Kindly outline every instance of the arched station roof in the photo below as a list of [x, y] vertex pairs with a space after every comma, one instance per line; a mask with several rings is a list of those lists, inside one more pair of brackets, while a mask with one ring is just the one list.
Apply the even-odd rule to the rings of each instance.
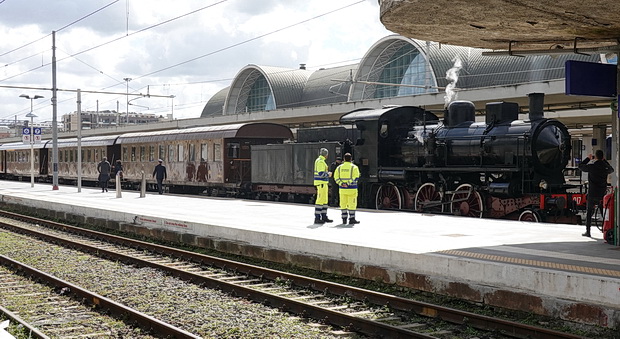
[[268, 66], [248, 65], [239, 71], [229, 89], [224, 106], [224, 114], [237, 114], [246, 112], [257, 111], [272, 110], [278, 108], [294, 107], [296, 103], [301, 101], [304, 88], [308, 79], [312, 73], [304, 69], [292, 69]]
[[309, 71], [304, 68], [296, 69], [267, 66], [249, 65], [240, 70], [229, 87], [222, 90], [212, 97], [204, 108], [201, 117], [311, 106], [375, 99], [442, 92], [451, 80], [446, 79], [446, 73], [457, 65], [457, 57], [461, 67], [458, 73], [457, 88], [469, 89], [520, 84], [560, 79], [564, 79], [564, 64], [566, 60], [598, 62], [601, 57], [597, 54], [590, 55], [574, 54], [551, 56], [546, 55], [490, 57], [483, 56], [484, 49], [455, 46], [417, 40], [397, 35], [390, 35], [379, 40], [369, 49], [358, 64]]

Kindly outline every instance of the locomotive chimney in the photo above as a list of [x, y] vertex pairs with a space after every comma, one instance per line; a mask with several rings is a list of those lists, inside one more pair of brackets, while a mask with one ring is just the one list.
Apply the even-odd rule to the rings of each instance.
[[528, 93], [529, 101], [529, 118], [531, 121], [541, 119], [545, 116], [543, 111], [544, 105], [544, 93]]

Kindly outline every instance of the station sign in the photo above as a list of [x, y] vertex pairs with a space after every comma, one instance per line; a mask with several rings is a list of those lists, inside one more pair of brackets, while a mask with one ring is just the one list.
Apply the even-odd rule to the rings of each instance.
[[[32, 127], [33, 129], [32, 134], [31, 132], [31, 127], [24, 127], [22, 130], [22, 140], [24, 144], [39, 143], [41, 143], [42, 139], [42, 129], [39, 127]], [[32, 135], [32, 139], [31, 141], [31, 136]]]

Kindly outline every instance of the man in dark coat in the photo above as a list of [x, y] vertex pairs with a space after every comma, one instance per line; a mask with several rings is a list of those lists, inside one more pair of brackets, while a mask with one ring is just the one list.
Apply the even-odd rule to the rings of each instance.
[[588, 186], [587, 203], [586, 226], [586, 232], [582, 234], [583, 236], [590, 237], [591, 221], [595, 206], [597, 204], [601, 214], [602, 214], [602, 201], [607, 189], [607, 176], [614, 171], [613, 167], [604, 159], [604, 154], [602, 150], [596, 150], [595, 155], [595, 160], [591, 162], [592, 155], [591, 154], [579, 164], [579, 169], [584, 172], [588, 172]]
[[[330, 189], [329, 198], [329, 205], [333, 207], [338, 207], [339, 205], [339, 187], [335, 182], [333, 178], [333, 176], [332, 175], [329, 179], [329, 185]], [[333, 173], [336, 169], [342, 162], [342, 158], [341, 157], [337, 157], [335, 161], [331, 163], [329, 168], [329, 172]]]
[[106, 157], [104, 157], [97, 167], [97, 171], [99, 172], [98, 180], [100, 184], [102, 191], [102, 193], [108, 191], [108, 183], [110, 179], [111, 166]]
[[163, 164], [163, 160], [159, 158], [158, 162], [158, 166], [157, 164], [153, 172], [153, 177], [156, 178], [157, 182], [158, 190], [159, 194], [163, 194], [163, 180], [167, 179], [167, 175], [166, 168]]

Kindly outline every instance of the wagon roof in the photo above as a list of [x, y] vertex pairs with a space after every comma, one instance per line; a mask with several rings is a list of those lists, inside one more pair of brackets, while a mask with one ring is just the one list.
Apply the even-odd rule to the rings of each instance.
[[[81, 137], [81, 146], [85, 147], [110, 146], [114, 144], [119, 135], [106, 135], [104, 136], [97, 136]], [[65, 139], [59, 139], [57, 143], [59, 148], [70, 147], [77, 147], [78, 143], [78, 138], [67, 138]], [[48, 140], [45, 144], [45, 148], [50, 149], [54, 146], [52, 140]]]
[[183, 129], [168, 130], [148, 132], [140, 132], [123, 134], [119, 136], [117, 143], [121, 144], [126, 143], [157, 142], [163, 141], [178, 140], [211, 139], [236, 138], [271, 138], [292, 139], [293, 135], [289, 128], [282, 125], [270, 123], [241, 123], [237, 124], [195, 127]]
[[384, 114], [395, 113], [398, 111], [409, 111], [412, 117], [419, 119], [424, 117], [420, 114], [425, 112], [425, 117], [427, 121], [434, 121], [438, 120], [437, 116], [430, 112], [426, 111], [422, 108], [413, 106], [395, 106], [391, 107], [386, 107], [378, 109], [367, 108], [363, 108], [352, 111], [341, 116], [340, 121], [341, 124], [352, 123], [359, 121], [375, 121], [380, 119]]
[[[8, 143], [0, 145], [0, 150], [9, 150], [7, 151], [16, 150], [24, 150], [28, 149], [28, 151], [31, 147], [32, 146], [28, 143], [18, 142], [10, 142], [12, 143]], [[42, 141], [41, 143], [37, 143], [33, 144], [33, 149], [39, 149], [44, 148], [44, 146], [46, 142]]]

